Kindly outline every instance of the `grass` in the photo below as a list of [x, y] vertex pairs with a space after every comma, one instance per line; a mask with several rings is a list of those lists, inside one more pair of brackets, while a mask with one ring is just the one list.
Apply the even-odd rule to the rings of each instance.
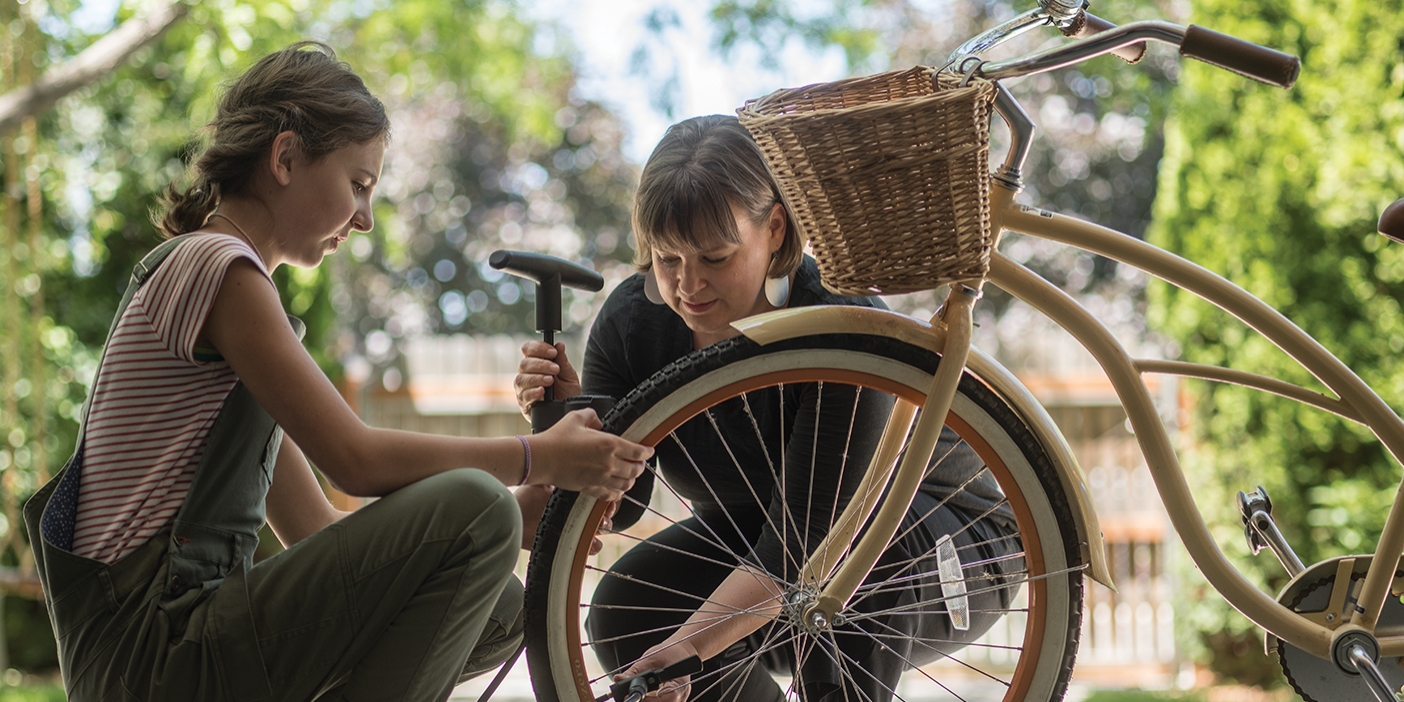
[[[1151, 691], [1132, 689], [1125, 690], [1097, 690], [1092, 692], [1085, 698], [1083, 702], [1207, 702], [1207, 696], [1203, 690], [1178, 691]], [[4, 702], [2, 697], [0, 702]]]
[[19, 686], [0, 686], [0, 702], [66, 702], [66, 697], [62, 685], [54, 683]]

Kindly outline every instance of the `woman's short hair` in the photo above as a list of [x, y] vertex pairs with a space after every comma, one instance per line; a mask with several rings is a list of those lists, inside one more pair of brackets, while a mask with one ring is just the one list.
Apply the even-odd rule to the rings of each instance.
[[320, 42], [304, 41], [267, 55], [227, 87], [213, 118], [203, 131], [205, 149], [187, 171], [192, 185], [182, 191], [172, 183], [161, 198], [152, 219], [166, 239], [202, 228], [223, 195], [244, 193], [278, 134], [289, 130], [297, 136], [296, 147], [304, 157], [315, 160], [347, 146], [389, 138], [389, 121], [384, 107], [349, 65], [338, 60], [332, 48]]
[[[645, 164], [635, 197], [632, 220], [637, 244], [635, 266], [642, 271], [650, 270], [654, 247], [683, 251], [704, 249], [719, 243], [735, 244], [740, 241], [732, 205], [747, 213], [756, 225], [764, 225], [775, 203], [782, 201], [759, 146], [734, 116], [714, 115], [685, 120], [670, 127]], [[791, 215], [787, 210], [785, 239], [767, 271], [770, 277], [787, 276], [799, 267], [804, 249]]]

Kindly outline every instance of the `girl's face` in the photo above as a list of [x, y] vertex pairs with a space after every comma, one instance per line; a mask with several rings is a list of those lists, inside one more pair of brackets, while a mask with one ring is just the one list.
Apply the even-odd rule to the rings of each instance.
[[376, 139], [368, 143], [347, 146], [314, 161], [293, 153], [287, 161], [286, 169], [281, 175], [286, 178], [284, 197], [287, 226], [280, 228], [278, 245], [286, 262], [302, 267], [315, 267], [325, 255], [335, 252], [340, 243], [347, 239], [352, 231], [369, 231], [373, 226], [371, 197], [381, 172], [385, 148], [384, 140]]
[[782, 245], [787, 225], [783, 208], [778, 202], [760, 224], [754, 223], [748, 214], [736, 206], [732, 206], [740, 242], [732, 244], [719, 240], [698, 250], [674, 251], [652, 247], [652, 268], [665, 303], [681, 317], [693, 332], [695, 345], [699, 348], [738, 334], [729, 324], [737, 320], [774, 309], [764, 297], [763, 288], [772, 256]]

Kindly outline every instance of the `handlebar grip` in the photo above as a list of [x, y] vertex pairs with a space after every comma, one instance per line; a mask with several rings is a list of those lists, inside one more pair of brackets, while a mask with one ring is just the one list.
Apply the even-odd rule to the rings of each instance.
[[559, 278], [560, 285], [591, 292], [598, 292], [603, 288], [604, 282], [603, 278], [599, 273], [574, 263], [553, 256], [517, 251], [499, 250], [492, 253], [489, 258], [489, 265], [493, 268], [528, 279], [540, 284], [554, 277]]
[[1191, 24], [1186, 30], [1180, 50], [1182, 56], [1193, 58], [1267, 84], [1289, 89], [1295, 82], [1300, 70], [1300, 60], [1295, 56], [1259, 45], [1225, 34]]
[[1404, 197], [1385, 208], [1380, 217], [1378, 224], [1379, 233], [1398, 242], [1404, 242]]
[[[1075, 23], [1067, 29], [1063, 30], [1065, 35], [1075, 39], [1087, 37], [1116, 27], [1114, 23], [1083, 11]], [[1145, 41], [1120, 48], [1110, 52], [1130, 64], [1138, 63], [1145, 55], [1147, 47]]]

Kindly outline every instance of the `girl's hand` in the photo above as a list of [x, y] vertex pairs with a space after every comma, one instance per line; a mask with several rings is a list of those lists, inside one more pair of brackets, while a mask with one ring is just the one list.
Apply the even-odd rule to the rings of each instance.
[[[661, 669], [698, 654], [689, 642], [683, 641], [672, 643], [666, 641], [644, 652], [646, 653], [621, 673], [612, 677], [615, 682], [652, 670]], [[660, 702], [686, 702], [692, 689], [690, 675], [662, 683], [657, 691], [649, 694], [646, 698]]]
[[527, 341], [522, 348], [523, 358], [519, 365], [519, 371], [513, 383], [519, 408], [523, 414], [529, 416], [531, 406], [545, 397], [545, 387], [555, 386], [554, 399], [564, 399], [581, 393], [581, 383], [577, 373], [568, 360], [563, 342], [552, 346], [540, 341]]
[[546, 484], [577, 491], [607, 501], [618, 501], [644, 470], [644, 461], [652, 456], [653, 449], [601, 431], [602, 425], [593, 410], [585, 409], [566, 414], [555, 426], [530, 438], [535, 466], [529, 479], [530, 484]]

